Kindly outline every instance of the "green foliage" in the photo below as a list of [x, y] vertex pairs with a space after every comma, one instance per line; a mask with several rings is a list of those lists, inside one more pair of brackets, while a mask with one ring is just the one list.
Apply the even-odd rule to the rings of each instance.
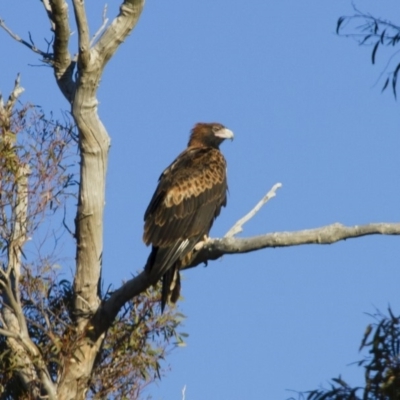
[[[161, 378], [166, 373], [164, 362], [170, 351], [183, 343], [185, 334], [178, 333], [178, 328], [185, 317], [174, 308], [169, 309], [161, 315], [160, 311], [159, 300], [160, 286], [148, 290], [128, 303], [109, 330], [96, 360], [89, 388], [88, 399], [124, 398], [133, 400], [138, 399], [147, 385]], [[57, 275], [49, 265], [25, 267], [24, 277], [21, 283], [21, 299], [31, 339], [38, 347], [54, 381], [65, 359], [73, 355], [77, 338], [73, 328], [72, 306], [73, 290], [71, 283], [67, 280], [58, 280]], [[24, 399], [24, 392], [15, 372], [19, 366], [7, 344], [5, 337], [0, 336], [0, 400]]]
[[313, 390], [301, 395], [301, 397], [310, 400], [400, 400], [400, 316], [396, 317], [389, 308], [387, 317], [378, 312], [373, 316], [376, 321], [374, 324], [368, 325], [361, 343], [360, 350], [368, 350], [368, 355], [356, 364], [365, 368], [365, 387], [352, 387], [340, 377], [332, 379], [331, 388]]
[[[78, 186], [73, 178], [77, 163], [76, 140], [73, 126], [67, 123], [61, 124], [46, 116], [36, 107], [26, 105], [13, 112], [10, 118], [0, 120], [0, 269], [0, 283], [4, 283], [9, 259], [8, 244], [13, 238], [13, 227], [19, 216], [15, 215], [16, 196], [15, 191], [21, 169], [27, 172], [27, 209], [26, 226], [28, 234], [34, 237], [40, 225], [54, 215], [57, 210], [62, 209], [68, 196], [74, 196]], [[161, 314], [159, 303], [160, 287], [149, 289], [126, 304], [107, 333], [95, 362], [87, 396], [91, 399], [138, 399], [145, 387], [165, 374], [164, 358], [175, 346], [184, 344], [183, 335], [177, 332], [184, 317], [174, 307]], [[58, 239], [52, 233], [40, 241], [46, 245], [38, 249], [37, 254], [31, 251], [22, 259], [18, 290], [18, 294], [27, 325], [30, 338], [37, 347], [53, 381], [56, 381], [67, 360], [73, 357], [80, 338], [74, 326], [73, 302], [74, 296], [72, 283], [62, 275], [57, 254], [49, 243], [53, 241], [56, 248]], [[25, 399], [31, 398], [18, 377], [21, 359], [10, 350], [9, 338], [0, 334], [0, 400]], [[0, 285], [0, 309], [7, 306], [3, 290], [7, 285]], [[0, 317], [0, 329], [7, 328]], [[107, 300], [108, 294], [101, 297]]]
[[94, 399], [116, 398], [125, 399], [138, 399], [144, 388], [150, 383], [161, 378], [165, 374], [162, 364], [170, 351], [174, 348], [184, 343], [183, 338], [186, 334], [178, 333], [177, 329], [185, 317], [174, 308], [170, 308], [161, 314], [160, 309], [159, 296], [161, 288], [159, 283], [157, 287], [151, 288], [129, 302], [118, 316], [115, 322], [108, 332], [101, 351], [96, 361], [90, 388], [91, 393], [89, 398]]

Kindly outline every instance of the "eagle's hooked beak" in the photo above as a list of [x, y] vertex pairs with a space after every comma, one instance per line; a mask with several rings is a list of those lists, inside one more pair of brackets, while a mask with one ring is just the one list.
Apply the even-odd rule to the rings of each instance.
[[216, 136], [223, 139], [229, 139], [233, 140], [234, 136], [233, 132], [230, 130], [226, 128], [223, 128], [215, 133], [215, 137]]

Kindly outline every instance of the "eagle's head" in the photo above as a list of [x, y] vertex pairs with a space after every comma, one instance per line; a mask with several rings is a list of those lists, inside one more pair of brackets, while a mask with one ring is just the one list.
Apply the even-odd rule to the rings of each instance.
[[228, 129], [219, 123], [197, 123], [192, 130], [191, 133], [188, 145], [190, 147], [210, 147], [219, 148], [219, 145], [226, 139], [233, 139], [234, 135], [232, 131]]

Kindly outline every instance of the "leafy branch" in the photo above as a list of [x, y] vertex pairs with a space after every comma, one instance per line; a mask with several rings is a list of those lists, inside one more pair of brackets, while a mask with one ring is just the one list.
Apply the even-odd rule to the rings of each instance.
[[[400, 41], [400, 27], [388, 20], [378, 18], [366, 13], [362, 12], [353, 5], [354, 10], [354, 14], [350, 16], [342, 16], [337, 20], [336, 33], [341, 36], [355, 39], [359, 45], [368, 46], [372, 47], [371, 56], [372, 65], [376, 63], [377, 52], [379, 48], [384, 46], [389, 47], [394, 47], [398, 45]], [[380, 77], [386, 76], [382, 87], [382, 91], [386, 90], [390, 84], [395, 98], [397, 98], [397, 87], [398, 77], [400, 70], [400, 50], [397, 51], [391, 55]]]
[[367, 350], [369, 354], [356, 364], [365, 368], [365, 386], [361, 387], [353, 387], [349, 384], [340, 376], [337, 378], [333, 378], [329, 388], [313, 390], [300, 395], [303, 399], [305, 394], [307, 400], [396, 400], [400, 398], [400, 359], [399, 355], [400, 347], [400, 316], [395, 316], [389, 307], [388, 315], [384, 315], [378, 311], [372, 316], [376, 322], [368, 325], [365, 332], [361, 343], [360, 350]]

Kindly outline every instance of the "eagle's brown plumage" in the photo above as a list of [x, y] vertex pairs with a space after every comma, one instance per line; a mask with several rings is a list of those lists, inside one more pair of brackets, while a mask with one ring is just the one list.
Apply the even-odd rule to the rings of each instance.
[[158, 185], [147, 209], [144, 216], [145, 223], [143, 239], [146, 245], [152, 245], [152, 250], [148, 258], [145, 269], [157, 278], [163, 278], [163, 285], [161, 299], [161, 306], [163, 310], [168, 300], [176, 302], [179, 296], [180, 286], [179, 269], [183, 266], [185, 258], [210, 230], [214, 220], [219, 214], [222, 206], [226, 205], [227, 182], [226, 175], [226, 162], [218, 147], [224, 139], [233, 138], [233, 133], [222, 125], [217, 123], [198, 123], [192, 130], [188, 146], [160, 176]]

